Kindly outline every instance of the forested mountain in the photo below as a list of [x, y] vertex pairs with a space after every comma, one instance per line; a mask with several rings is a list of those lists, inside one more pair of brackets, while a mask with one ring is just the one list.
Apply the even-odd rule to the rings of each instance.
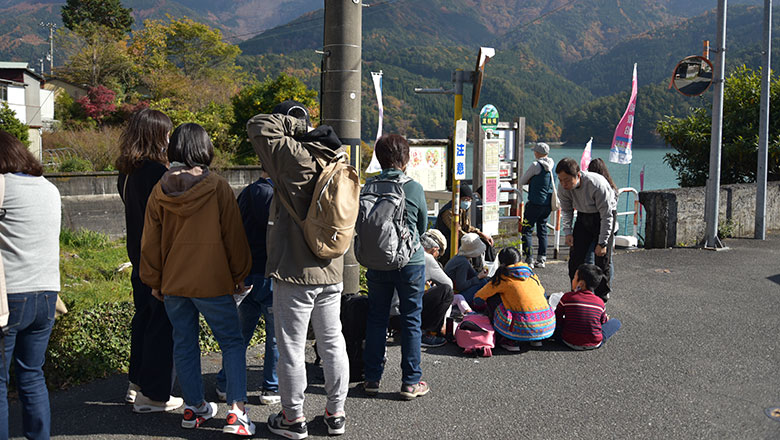
[[[658, 115], [685, 113], [692, 102], [665, 88], [666, 80], [677, 61], [685, 55], [701, 53], [701, 39], [715, 40], [715, 0], [427, 0], [365, 0], [363, 11], [363, 139], [372, 139], [376, 129], [377, 111], [369, 71], [384, 71], [385, 131], [397, 131], [415, 137], [447, 137], [452, 129], [452, 96], [416, 95], [413, 87], [451, 87], [450, 74], [455, 68], [472, 69], [479, 45], [497, 47], [497, 56], [489, 62], [480, 104], [495, 104], [504, 120], [523, 115], [527, 118], [529, 139], [581, 139], [590, 131], [608, 138], [626, 106], [632, 63], [638, 62], [640, 93], [635, 137], [638, 143], [658, 142], [652, 135]], [[286, 72], [304, 80], [310, 87], [319, 90], [320, 58], [314, 51], [322, 46], [324, 0], [239, 0], [218, 3], [211, 0], [123, 0], [123, 6], [132, 8], [137, 30], [144, 19], [187, 16], [221, 29], [227, 42], [240, 43], [242, 67], [260, 80]], [[0, 59], [36, 63], [48, 53], [47, 30], [38, 23], [49, 21], [60, 24], [60, 9], [66, 0], [0, 0]], [[743, 62], [755, 67], [760, 63], [759, 42], [762, 0], [730, 0], [727, 61], [730, 67]], [[466, 109], [464, 117], [470, 118], [474, 111]]]
[[[644, 84], [668, 81], [677, 62], [688, 55], [702, 55], [703, 40], [709, 40], [712, 48], [716, 45], [717, 14], [712, 10], [699, 17], [684, 21], [677, 25], [661, 27], [622, 42], [607, 52], [573, 64], [567, 70], [566, 76], [574, 82], [588, 89], [596, 96], [611, 95], [625, 89], [625, 83], [618, 75], [620, 71], [625, 72], [634, 62], [638, 63], [640, 81]], [[763, 7], [731, 6], [727, 19], [727, 52], [726, 56], [727, 70], [743, 64], [756, 68], [761, 64], [760, 52], [761, 26], [763, 18]], [[780, 15], [774, 13], [773, 22], [773, 32], [776, 41], [780, 41]], [[778, 49], [776, 42], [772, 48]], [[780, 62], [776, 57], [774, 62]]]
[[[134, 28], [138, 29], [146, 19], [165, 19], [167, 15], [178, 18], [185, 16], [221, 29], [228, 40], [235, 43], [255, 35], [267, 29], [284, 24], [306, 12], [323, 8], [323, 0], [239, 0], [223, 1], [201, 0], [122, 0], [123, 7], [132, 8], [135, 21]], [[0, 0], [0, 60], [9, 60], [29, 62], [37, 67], [39, 59], [44, 58], [48, 52], [48, 29], [38, 25], [42, 22], [52, 22], [62, 29], [61, 8], [66, 4], [65, 0]], [[55, 61], [59, 58], [55, 46]]]

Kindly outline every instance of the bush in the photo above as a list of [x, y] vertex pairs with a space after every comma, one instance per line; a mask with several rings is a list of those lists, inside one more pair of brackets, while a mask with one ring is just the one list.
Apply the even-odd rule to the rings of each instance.
[[[117, 270], [127, 259], [124, 241], [114, 241], [104, 234], [87, 230], [71, 231], [63, 228], [60, 235], [61, 255], [60, 263], [62, 286], [61, 297], [69, 309], [69, 313], [58, 318], [54, 327], [48, 348], [46, 364], [44, 368], [50, 389], [62, 388], [126, 371], [129, 363], [130, 324], [134, 311], [131, 297], [130, 269]], [[202, 352], [219, 352], [219, 347], [204, 319], [200, 317], [200, 347]], [[264, 341], [264, 326], [260, 325], [252, 338], [251, 345]]]
[[[122, 130], [118, 127], [104, 127], [96, 130], [88, 129], [62, 130], [50, 133], [44, 133], [42, 138], [44, 151], [56, 161], [60, 161], [56, 165], [61, 168], [62, 164], [74, 157], [88, 162], [92, 165], [90, 170], [74, 169], [72, 171], [109, 171], [114, 169], [114, 162], [119, 153], [119, 140]], [[68, 164], [69, 167], [74, 168], [74, 164]]]
[[24, 124], [16, 117], [16, 113], [11, 109], [5, 101], [0, 101], [0, 129], [4, 130], [14, 136], [26, 145], [29, 145], [29, 139], [28, 126]]
[[56, 167], [56, 171], [61, 172], [87, 172], [94, 171], [93, 167], [91, 162], [85, 159], [79, 157], [75, 157], [71, 156], [59, 163], [60, 164]]

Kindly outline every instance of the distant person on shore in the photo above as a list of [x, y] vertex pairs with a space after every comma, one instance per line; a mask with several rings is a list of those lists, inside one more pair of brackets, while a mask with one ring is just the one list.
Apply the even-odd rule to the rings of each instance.
[[[244, 282], [247, 287], [252, 286], [252, 290], [240, 301], [238, 309], [239, 318], [245, 345], [248, 347], [261, 317], [265, 324], [265, 348], [263, 368], [263, 381], [260, 399], [260, 403], [264, 405], [279, 403], [278, 386], [278, 378], [276, 370], [279, 355], [275, 336], [273, 306], [273, 288], [271, 279], [264, 276], [267, 259], [266, 236], [268, 219], [274, 190], [272, 181], [268, 178], [268, 174], [261, 167], [260, 178], [243, 189], [237, 200], [252, 255], [252, 270]], [[221, 401], [226, 399], [226, 378], [224, 370], [220, 370], [217, 376], [217, 394]]]
[[142, 413], [175, 410], [183, 404], [182, 398], [170, 396], [173, 383], [173, 330], [163, 303], [152, 297], [152, 289], [140, 280], [141, 239], [144, 227], [144, 218], [148, 199], [154, 187], [168, 169], [167, 147], [172, 124], [168, 116], [158, 110], [142, 109], [133, 115], [120, 137], [120, 154], [116, 161], [116, 167], [119, 171], [117, 188], [124, 204], [127, 236], [126, 241], [127, 253], [132, 265], [131, 279], [135, 312], [131, 322], [130, 356], [129, 365], [129, 384], [125, 399], [127, 403], [133, 404], [133, 412]]
[[[460, 188], [460, 202], [458, 232], [458, 240], [462, 239], [463, 235], [469, 233], [476, 233], [484, 243], [486, 247], [493, 245], [493, 239], [472, 224], [472, 213], [471, 209], [475, 198], [471, 187], [465, 183], [461, 183]], [[452, 201], [448, 201], [440, 210], [437, 217], [435, 228], [443, 233], [447, 241], [447, 248], [450, 249], [452, 245], [451, 240], [451, 228], [453, 215], [452, 208]], [[449, 260], [449, 252], [443, 252], [439, 257], [439, 261], [445, 266]], [[474, 207], [475, 211], [478, 208]]]
[[555, 328], [555, 316], [544, 295], [544, 289], [538, 277], [529, 266], [523, 263], [521, 252], [513, 247], [501, 249], [498, 255], [500, 265], [491, 280], [476, 293], [475, 297], [487, 303], [486, 312], [497, 333], [505, 339], [498, 344], [509, 351], [520, 351], [520, 343], [527, 342], [536, 347], [541, 346], [541, 340], [551, 337]]
[[555, 308], [556, 323], [555, 338], [561, 338], [563, 343], [575, 350], [587, 350], [599, 348], [613, 335], [620, 329], [621, 323], [618, 319], [610, 318], [606, 314], [604, 301], [593, 293], [594, 289], [601, 284], [604, 276], [600, 268], [594, 265], [584, 264], [579, 266], [572, 281], [572, 291], [563, 295]]
[[305, 391], [308, 385], [305, 360], [306, 339], [310, 320], [317, 340], [317, 350], [323, 361], [324, 385], [327, 400], [324, 410], [324, 419], [330, 436], [345, 433], [346, 421], [344, 408], [349, 382], [349, 362], [340, 317], [343, 282], [343, 257], [323, 260], [314, 254], [305, 240], [303, 231], [280, 198], [284, 198], [300, 219], [306, 217], [322, 167], [316, 159], [332, 160], [345, 151], [341, 141], [330, 126], [322, 125], [314, 129], [311, 124], [308, 111], [302, 103], [288, 100], [278, 104], [270, 114], [259, 114], [250, 119], [247, 125], [248, 137], [264, 168], [273, 182], [275, 191], [268, 223], [266, 277], [273, 279], [273, 302], [274, 322], [279, 358], [277, 369], [282, 410], [269, 416], [267, 424], [272, 433], [289, 438], [306, 438], [308, 431], [304, 409]]
[[199, 342], [199, 314], [203, 315], [220, 347], [226, 378], [227, 419], [222, 432], [247, 437], [254, 434], [255, 426], [249, 417], [247, 408], [245, 347], [233, 294], [245, 292], [244, 280], [251, 270], [251, 255], [240, 213], [233, 191], [227, 181], [209, 170], [215, 152], [207, 132], [199, 124], [187, 123], [175, 128], [167, 152], [171, 167], [154, 187], [147, 204], [142, 240], [140, 276], [142, 281], [152, 288], [152, 295], [163, 302], [173, 328], [175, 366], [186, 406], [181, 423], [182, 428], [196, 428], [217, 415], [217, 404], [204, 399]]
[[[565, 158], [556, 165], [556, 171], [560, 184], [558, 192], [562, 213], [562, 230], [565, 235], [566, 245], [570, 246], [569, 265], [569, 277], [573, 280], [577, 269], [584, 261], [591, 244], [595, 242], [595, 263], [605, 274], [601, 284], [594, 292], [605, 301], [609, 299], [610, 288], [609, 283], [609, 270], [611, 255], [608, 251], [614, 244], [614, 224], [613, 211], [617, 210], [614, 192], [605, 178], [598, 174], [580, 170], [578, 162], [571, 158]], [[572, 226], [574, 210], [578, 210], [576, 223]]]
[[453, 301], [453, 304], [459, 308], [460, 313], [464, 315], [473, 312], [474, 303], [474, 296], [478, 290], [482, 288], [487, 282], [486, 278], [488, 273], [487, 269], [482, 269], [478, 271], [474, 269], [471, 263], [471, 259], [479, 257], [484, 254], [486, 247], [480, 238], [476, 233], [466, 233], [461, 240], [461, 245], [456, 256], [449, 260], [445, 266], [444, 270], [448, 277], [453, 280], [453, 285], [455, 293]]
[[0, 279], [5, 288], [1, 295], [7, 295], [6, 322], [1, 322], [4, 334], [0, 334], [3, 364], [0, 373], [0, 439], [9, 439], [9, 410], [8, 399], [9, 369], [13, 363], [18, 397], [21, 402], [22, 420], [15, 423], [17, 427], [21, 421], [23, 435], [29, 439], [49, 439], [51, 432], [51, 414], [49, 396], [43, 371], [49, 340], [54, 322], [57, 297], [60, 290], [59, 245], [61, 214], [61, 201], [58, 189], [43, 177], [43, 167], [22, 142], [8, 132], [0, 130]]
[[[532, 148], [536, 159], [529, 167], [519, 180], [518, 187], [528, 184], [528, 194], [523, 216], [522, 239], [522, 247], [525, 262], [531, 267], [544, 268], [546, 261], [547, 237], [547, 224], [551, 209], [553, 186], [553, 169], [554, 163], [552, 159], [548, 157], [549, 151], [549, 145], [545, 143], [538, 143]], [[538, 254], [534, 264], [532, 236], [535, 226], [537, 231], [538, 245]]]
[[[588, 166], [588, 172], [597, 173], [603, 176], [607, 180], [615, 195], [616, 209], [613, 211], [614, 223], [613, 231], [617, 234], [619, 227], [617, 219], [617, 202], [619, 197], [618, 188], [611, 177], [606, 164], [601, 158], [596, 158], [591, 161]], [[589, 264], [595, 264], [595, 243], [593, 243], [589, 249], [585, 262]], [[610, 282], [614, 277], [614, 244], [610, 250], [610, 269], [609, 274]]]

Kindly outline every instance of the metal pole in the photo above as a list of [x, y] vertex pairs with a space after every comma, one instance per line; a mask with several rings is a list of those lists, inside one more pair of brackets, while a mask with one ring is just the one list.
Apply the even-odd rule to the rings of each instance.
[[54, 76], [53, 75], [54, 55], [53, 53], [54, 49], [53, 32], [55, 25], [51, 23], [48, 24], [50, 34], [49, 38], [50, 46], [50, 75]]
[[771, 64], [771, 43], [772, 31], [771, 27], [772, 5], [772, 0], [764, 0], [764, 20], [763, 24], [764, 38], [764, 63], [762, 71], [761, 87], [759, 140], [757, 172], [756, 177], [756, 205], [754, 238], [762, 240], [766, 240], [766, 203], [767, 181], [768, 151], [769, 119], [769, 100]]
[[[452, 199], [451, 206], [452, 214], [451, 233], [450, 258], [454, 257], [457, 253], [459, 242], [458, 226], [460, 222], [459, 216], [460, 192], [460, 181], [454, 178], [455, 174], [453, 171], [452, 190]], [[455, 85], [454, 90], [455, 99], [454, 100], [454, 127], [458, 120], [462, 120], [463, 92], [463, 79], [464, 71], [460, 68], [453, 72], [452, 78]], [[455, 129], [453, 132], [453, 162], [454, 164], [455, 142]]]
[[[351, 164], [359, 169], [361, 98], [362, 26], [362, 7], [361, 0], [325, 0], [323, 59], [321, 95], [321, 123], [332, 127], [348, 150]], [[357, 293], [359, 289], [359, 265], [354, 255], [354, 250], [351, 246], [344, 258], [344, 293]]]
[[715, 62], [713, 103], [712, 114], [711, 145], [709, 175], [706, 194], [705, 207], [706, 234], [704, 243], [704, 247], [714, 249], [723, 247], [717, 235], [718, 229], [719, 192], [720, 182], [722, 133], [723, 99], [725, 68], [726, 32], [726, 16], [727, 0], [718, 0], [717, 21], [718, 25], [717, 32], [717, 45]]

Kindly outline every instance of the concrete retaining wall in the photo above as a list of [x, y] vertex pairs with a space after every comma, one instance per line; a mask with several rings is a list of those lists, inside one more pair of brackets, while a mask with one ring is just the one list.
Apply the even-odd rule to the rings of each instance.
[[[126, 233], [124, 214], [124, 207], [117, 188], [118, 172], [96, 172], [94, 173], [58, 173], [46, 175], [47, 179], [59, 188], [62, 200], [62, 226], [71, 230], [86, 229], [102, 232], [114, 238], [123, 237]], [[237, 194], [247, 185], [259, 178], [259, 168], [252, 166], [244, 166], [217, 171], [218, 174], [226, 178]]]
[[[647, 212], [645, 248], [663, 248], [677, 246], [691, 246], [699, 244], [704, 238], [706, 225], [704, 220], [705, 186], [640, 192], [639, 199]], [[756, 184], [734, 184], [721, 186], [719, 209], [719, 229], [723, 232], [729, 231], [733, 237], [753, 238], [755, 229]], [[780, 182], [768, 182], [766, 224], [768, 229], [780, 229]]]

